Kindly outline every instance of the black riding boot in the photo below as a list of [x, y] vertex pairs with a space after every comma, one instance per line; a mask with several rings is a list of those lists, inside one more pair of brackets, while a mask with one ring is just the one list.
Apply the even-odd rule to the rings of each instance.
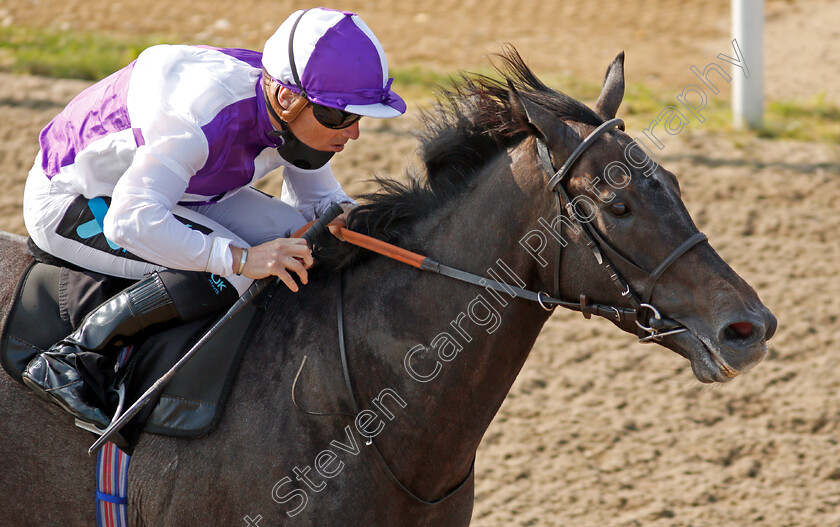
[[60, 406], [82, 421], [104, 428], [109, 424], [111, 419], [102, 408], [109, 406], [106, 393], [112, 388], [102, 370], [114, 365], [111, 359], [99, 353], [116, 337], [129, 337], [152, 325], [176, 319], [187, 322], [220, 310], [233, 304], [238, 297], [238, 293], [226, 279], [207, 273], [168, 270], [156, 273], [122, 291], [87, 315], [75, 332], [32, 360], [22, 375], [25, 384], [38, 394]]
[[101, 351], [109, 342], [118, 336], [130, 336], [153, 324], [169, 321], [177, 317], [175, 307], [160, 277], [155, 273], [147, 278], [129, 287], [97, 308], [85, 317], [76, 331], [31, 361], [22, 375], [24, 383], [39, 395], [59, 405], [82, 421], [104, 428], [109, 424], [110, 418], [100, 407], [102, 403], [100, 398], [79, 372], [83, 367], [79, 359], [80, 353]]

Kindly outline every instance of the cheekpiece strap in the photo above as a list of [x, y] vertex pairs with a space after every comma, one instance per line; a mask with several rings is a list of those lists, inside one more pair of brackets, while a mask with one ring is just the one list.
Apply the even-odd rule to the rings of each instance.
[[599, 126], [582, 141], [573, 151], [560, 168], [550, 180], [548, 184], [549, 188], [553, 189], [560, 184], [573, 165], [583, 152], [595, 141], [601, 136], [616, 127], [624, 128], [624, 120], [615, 118], [605, 122]]

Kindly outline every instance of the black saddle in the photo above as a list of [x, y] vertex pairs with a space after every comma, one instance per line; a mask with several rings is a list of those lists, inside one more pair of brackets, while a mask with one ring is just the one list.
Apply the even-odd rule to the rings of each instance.
[[[0, 341], [0, 363], [10, 376], [21, 383], [21, 373], [31, 359], [71, 333], [88, 313], [128, 286], [132, 282], [89, 271], [35, 261], [21, 276]], [[248, 305], [218, 332], [168, 384], [157, 402], [147, 405], [121, 432], [133, 448], [141, 432], [181, 437], [197, 437], [211, 432], [218, 425], [226, 401], [234, 382], [244, 350], [263, 311], [261, 302], [257, 301]], [[177, 362], [219, 317], [221, 313], [183, 324], [171, 324], [145, 331], [132, 339], [132, 354], [137, 357], [118, 388], [124, 392], [122, 406], [128, 407]]]

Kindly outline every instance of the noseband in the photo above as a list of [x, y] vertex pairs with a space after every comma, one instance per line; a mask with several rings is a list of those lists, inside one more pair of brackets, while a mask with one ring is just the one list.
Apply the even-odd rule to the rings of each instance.
[[[602, 123], [577, 146], [558, 170], [554, 169], [547, 145], [541, 138], [537, 138], [537, 153], [544, 170], [553, 175], [547, 184], [556, 196], [558, 214], [567, 213], [570, 220], [576, 223], [587, 239], [586, 245], [592, 250], [597, 262], [603, 267], [623, 298], [627, 298], [630, 308], [609, 305], [589, 304], [585, 294], [581, 294], [578, 308], [587, 319], [594, 314], [620, 322], [624, 320], [634, 320], [639, 329], [638, 335], [641, 342], [646, 342], [688, 330], [682, 324], [670, 319], [663, 319], [658, 309], [650, 303], [650, 297], [658, 279], [671, 265], [694, 246], [707, 240], [706, 235], [699, 232], [692, 235], [676, 248], [652, 271], [646, 271], [619, 253], [589, 222], [580, 220], [574, 209], [574, 205], [565, 187], [564, 182], [578, 158], [603, 135], [617, 127], [624, 129], [624, 121], [616, 118]], [[609, 258], [614, 258], [643, 275], [647, 275], [640, 297], [631, 289], [627, 280], [615, 269]], [[559, 244], [555, 267], [555, 279], [554, 298], [540, 296], [539, 302], [546, 310], [558, 304], [569, 308], [568, 303], [560, 300], [560, 275], [562, 244]]]

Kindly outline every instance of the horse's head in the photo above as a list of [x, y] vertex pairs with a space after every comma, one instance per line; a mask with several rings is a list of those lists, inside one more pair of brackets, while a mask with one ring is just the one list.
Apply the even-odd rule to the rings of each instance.
[[[600, 96], [588, 119], [577, 120], [559, 116], [547, 99], [551, 93], [520, 92], [512, 83], [508, 85], [511, 111], [524, 128], [536, 137], [534, 152], [546, 180], [554, 189], [560, 206], [552, 223], [565, 245], [561, 252], [558, 279], [545, 270], [547, 286], [557, 279], [556, 294], [565, 299], [583, 298], [582, 303], [617, 308], [611, 320], [624, 330], [639, 335], [643, 341], [656, 341], [690, 360], [695, 376], [702, 382], [727, 381], [758, 363], [766, 354], [767, 343], [776, 330], [776, 320], [749, 285], [725, 263], [697, 229], [683, 203], [677, 178], [649, 157], [642, 146], [623, 131], [623, 123], [600, 124], [614, 119], [624, 93], [623, 53], [610, 64]], [[571, 213], [575, 221], [567, 221]]]

